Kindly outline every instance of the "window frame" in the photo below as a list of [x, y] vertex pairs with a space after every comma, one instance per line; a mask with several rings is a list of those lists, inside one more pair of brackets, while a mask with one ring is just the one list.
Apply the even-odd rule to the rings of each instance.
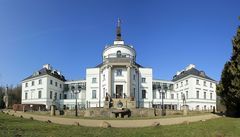
[[141, 81], [142, 79], [142, 83], [146, 83], [146, 78], [144, 77], [142, 77]]
[[42, 85], [42, 79], [39, 79], [38, 82], [39, 85]]
[[174, 94], [171, 94], [171, 99], [174, 99]]
[[57, 92], [55, 92], [54, 95], [54, 100], [57, 100]]
[[53, 91], [50, 91], [50, 99], [54, 99], [52, 97]]
[[116, 69], [116, 76], [123, 76], [122, 71], [122, 69]]
[[33, 80], [31, 84], [31, 86], [35, 86], [35, 81]]
[[92, 83], [97, 83], [97, 78], [95, 77], [92, 78]]
[[196, 99], [199, 99], [199, 93], [201, 92], [197, 91], [196, 92]]
[[147, 92], [144, 88], [142, 91], [142, 99], [146, 99], [146, 96]]
[[40, 89], [38, 92], [38, 99], [41, 99], [42, 97], [42, 91]]
[[28, 92], [25, 92], [25, 100], [29, 99], [28, 98]]
[[200, 80], [198, 79], [196, 79], [196, 85], [200, 85]]
[[97, 99], [97, 91], [96, 90], [92, 90], [92, 99]]

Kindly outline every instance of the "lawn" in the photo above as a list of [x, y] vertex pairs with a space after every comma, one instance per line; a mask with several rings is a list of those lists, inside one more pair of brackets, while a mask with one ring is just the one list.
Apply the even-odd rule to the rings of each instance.
[[110, 128], [106, 129], [102, 128], [95, 128], [72, 126], [68, 126], [49, 123], [41, 122], [33, 120], [20, 118], [0, 113], [0, 137], [8, 137], [20, 136], [27, 137], [31, 136], [36, 137], [40, 136], [43, 137], [71, 137], [76, 136], [81, 137], [85, 136], [94, 137], [99, 137], [101, 136], [106, 137], [110, 136], [117, 137], [146, 137], [144, 136], [151, 137], [174, 137], [178, 136], [187, 137], [189, 136], [194, 137], [223, 137], [221, 136], [228, 137], [240, 137], [240, 119], [234, 118], [220, 118], [203, 122], [190, 123], [189, 125], [185, 124], [177, 125], [165, 126], [142, 128]]

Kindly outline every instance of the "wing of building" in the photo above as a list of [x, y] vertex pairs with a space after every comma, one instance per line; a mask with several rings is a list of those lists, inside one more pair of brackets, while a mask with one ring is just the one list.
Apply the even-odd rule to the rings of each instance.
[[101, 63], [95, 67], [86, 69], [86, 79], [84, 80], [67, 81], [59, 71], [53, 69], [49, 64], [44, 65], [42, 69], [33, 73], [33, 74], [22, 81], [22, 104], [32, 104], [30, 105], [38, 104], [45, 105], [48, 110], [51, 105], [55, 105], [59, 108], [69, 109], [73, 109], [75, 105], [75, 101], [76, 99], [79, 108], [101, 107], [108, 108], [116, 108], [120, 103], [122, 107], [131, 108], [136, 108], [143, 107], [148, 108], [165, 106], [168, 109], [181, 109], [182, 105], [187, 105], [189, 109], [206, 110], [213, 109], [216, 105], [216, 81], [207, 76], [204, 72], [196, 69], [194, 65], [191, 64], [183, 70], [175, 75], [171, 81], [163, 80], [157, 80], [153, 79], [153, 73], [152, 68], [146, 68], [136, 62], [136, 51], [133, 46], [125, 44], [121, 34], [121, 25], [119, 20], [116, 29], [116, 38], [113, 44], [105, 47], [102, 54], [102, 63]]

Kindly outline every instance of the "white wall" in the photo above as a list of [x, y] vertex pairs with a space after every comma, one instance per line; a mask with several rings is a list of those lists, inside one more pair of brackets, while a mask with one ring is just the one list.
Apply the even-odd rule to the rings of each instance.
[[[61, 93], [63, 98], [63, 90], [64, 82], [52, 76], [48, 75], [44, 75], [42, 76], [41, 76], [30, 79], [23, 81], [22, 82], [22, 104], [42, 104], [46, 105], [46, 108], [49, 109], [50, 105], [52, 105], [53, 100], [56, 92], [57, 94], [57, 96], [56, 105], [59, 106], [59, 97]], [[38, 92], [41, 91], [41, 98], [38, 98]], [[50, 91], [52, 91], [52, 99], [50, 99]], [[42, 80], [42, 84], [39, 84], [39, 80], [41, 79]], [[53, 85], [50, 84], [50, 80], [54, 81], [53, 82]], [[27, 99], [25, 99], [25, 93], [27, 93]], [[25, 84], [28, 83], [28, 87], [25, 87]], [[34, 81], [34, 86], [32, 86], [32, 81]], [[55, 82], [57, 82], [57, 86], [55, 86]], [[60, 85], [61, 83], [61, 87], [60, 89]]]
[[[86, 100], [87, 102], [91, 102], [90, 106], [87, 107], [98, 107], [100, 99], [99, 96], [100, 90], [99, 86], [100, 88], [100, 69], [98, 68], [90, 68], [86, 70]], [[96, 90], [96, 98], [92, 98], [92, 91], [95, 90]], [[96, 83], [92, 83], [92, 78], [96, 78]]]
[[[38, 77], [31, 79], [27, 79], [29, 80], [22, 81], [22, 104], [42, 104], [46, 105], [47, 98], [46, 94], [47, 96], [47, 77], [45, 74], [44, 76]], [[42, 92], [40, 100], [38, 97], [38, 92], [40, 91]], [[39, 84], [38, 80], [42, 79], [40, 80], [42, 80], [42, 84]], [[25, 99], [25, 95], [27, 92], [27, 99]], [[34, 81], [34, 86], [32, 86], [32, 81]], [[26, 83], [28, 83], [28, 85], [26, 88]]]
[[135, 57], [136, 55], [135, 50], [130, 47], [126, 46], [122, 46], [124, 45], [120, 46], [111, 46], [106, 48], [103, 53], [103, 58], [108, 56], [112, 54], [116, 54], [118, 52], [116, 51], [121, 51], [122, 54], [128, 54]]
[[[138, 107], [149, 107], [149, 103], [147, 102], [153, 101], [152, 100], [152, 69], [150, 68], [139, 68], [140, 78], [139, 97], [139, 101], [142, 102], [146, 102], [148, 103], [139, 104], [141, 105]], [[142, 97], [142, 90], [146, 90], [146, 97], [144, 100]], [[142, 78], [146, 78], [146, 82], [144, 83], [142, 82]]]
[[[186, 98], [186, 95], [186, 91], [188, 91], [188, 99], [187, 97], [186, 100], [187, 105], [189, 105], [189, 108], [194, 110], [198, 105], [200, 110], [201, 110], [205, 108], [204, 106], [206, 106], [206, 109], [211, 109], [211, 106], [216, 108], [216, 82], [211, 80], [200, 77], [190, 75], [186, 77], [175, 82], [174, 86], [174, 90], [179, 94], [179, 97], [181, 97], [181, 93], [184, 93]], [[197, 91], [199, 91], [199, 98], [197, 98]], [[204, 92], [206, 92], [206, 99], [204, 99]], [[197, 83], [196, 85], [196, 80], [199, 80], [199, 86]], [[212, 99], [210, 99], [210, 93], [212, 93]], [[188, 85], [186, 85], [186, 80], [188, 80]], [[204, 81], [206, 81], [206, 86], [204, 86]], [[182, 104], [182, 99], [180, 102], [180, 107]], [[181, 82], [183, 82], [183, 86], [181, 86]], [[212, 87], [210, 87], [210, 83], [212, 83]], [[178, 83], [178, 88], [177, 86]]]

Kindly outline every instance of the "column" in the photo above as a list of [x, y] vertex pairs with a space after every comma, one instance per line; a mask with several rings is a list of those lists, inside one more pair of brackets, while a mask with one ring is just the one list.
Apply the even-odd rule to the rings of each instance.
[[127, 96], [130, 97], [131, 93], [130, 95], [131, 91], [131, 67], [129, 66], [127, 66]]
[[110, 95], [111, 98], [112, 96], [112, 68], [110, 65], [108, 68], [108, 92]]

